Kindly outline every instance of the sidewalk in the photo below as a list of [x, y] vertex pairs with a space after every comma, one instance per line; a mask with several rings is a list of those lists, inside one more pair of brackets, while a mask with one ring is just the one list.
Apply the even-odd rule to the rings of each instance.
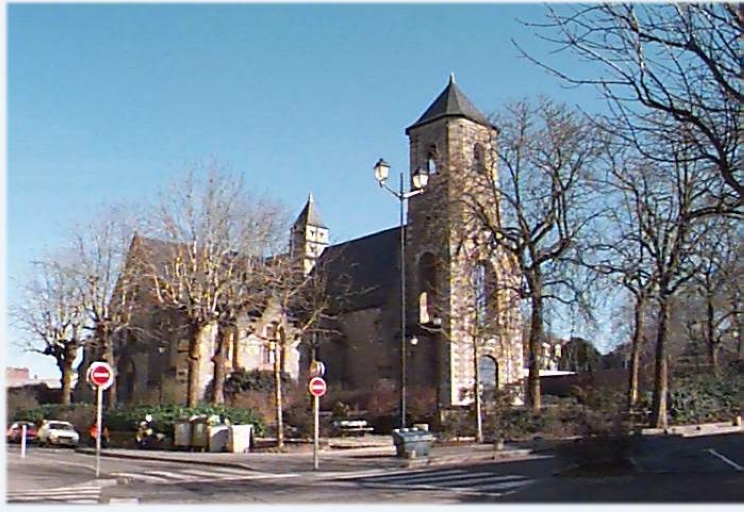
[[[519, 458], [529, 456], [533, 449], [508, 445], [497, 451], [492, 444], [432, 445], [430, 455], [409, 459], [397, 458], [391, 436], [366, 436], [361, 438], [323, 440], [326, 447], [319, 451], [319, 469], [324, 472], [357, 472], [366, 470], [412, 468], [447, 464]], [[198, 464], [202, 466], [215, 466], [241, 468], [248, 470], [288, 473], [313, 472], [313, 455], [312, 444], [303, 445], [301, 450], [289, 448], [284, 453], [259, 452], [237, 453], [220, 453], [107, 448], [101, 450], [101, 457], [108, 457]], [[78, 448], [77, 452], [95, 455], [95, 448]]]

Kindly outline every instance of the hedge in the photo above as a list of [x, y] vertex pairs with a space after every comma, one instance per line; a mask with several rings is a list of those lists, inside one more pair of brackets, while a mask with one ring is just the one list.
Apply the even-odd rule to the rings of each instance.
[[[174, 430], [174, 424], [177, 420], [188, 419], [195, 415], [204, 415], [208, 416], [217, 415], [233, 424], [253, 424], [255, 433], [260, 436], [265, 432], [265, 425], [261, 415], [250, 409], [203, 405], [193, 408], [177, 405], [145, 406], [124, 406], [111, 410], [103, 410], [103, 423], [112, 431], [134, 432], [148, 413], [152, 416], [155, 430], [171, 436]], [[79, 429], [86, 429], [95, 419], [95, 406], [87, 403], [80, 403], [67, 406], [56, 404], [45, 404], [28, 410], [18, 411], [14, 420], [26, 420], [38, 423], [44, 419], [55, 419], [71, 421]]]

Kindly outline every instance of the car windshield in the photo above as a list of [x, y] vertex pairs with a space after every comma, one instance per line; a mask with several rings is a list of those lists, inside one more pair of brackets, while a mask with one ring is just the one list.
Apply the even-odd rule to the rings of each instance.
[[49, 427], [50, 429], [61, 430], [74, 430], [73, 426], [69, 423], [57, 422], [51, 422], [49, 423]]

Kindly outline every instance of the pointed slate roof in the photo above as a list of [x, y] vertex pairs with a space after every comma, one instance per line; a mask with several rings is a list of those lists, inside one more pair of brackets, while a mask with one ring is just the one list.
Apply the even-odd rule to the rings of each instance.
[[489, 121], [472, 103], [462, 92], [455, 83], [454, 74], [451, 74], [448, 85], [444, 90], [417, 121], [406, 129], [407, 135], [412, 129], [433, 121], [446, 117], [463, 117], [472, 121], [488, 127], [494, 127]]
[[294, 224], [294, 226], [301, 225], [308, 225], [327, 229], [327, 227], [322, 220], [315, 205], [312, 193], [310, 193], [306, 204]]

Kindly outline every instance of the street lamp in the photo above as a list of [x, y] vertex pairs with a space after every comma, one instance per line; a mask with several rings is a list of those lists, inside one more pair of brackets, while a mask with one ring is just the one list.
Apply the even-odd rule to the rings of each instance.
[[398, 192], [387, 185], [390, 170], [390, 166], [384, 159], [380, 158], [374, 167], [374, 173], [380, 187], [385, 189], [399, 200], [400, 208], [400, 270], [401, 288], [400, 307], [401, 323], [400, 329], [401, 335], [400, 349], [401, 363], [400, 410], [400, 427], [405, 429], [406, 423], [406, 299], [405, 219], [405, 204], [408, 199], [423, 192], [428, 182], [429, 175], [420, 166], [412, 175], [413, 190], [406, 192], [404, 188], [404, 173], [400, 172], [400, 184]]

